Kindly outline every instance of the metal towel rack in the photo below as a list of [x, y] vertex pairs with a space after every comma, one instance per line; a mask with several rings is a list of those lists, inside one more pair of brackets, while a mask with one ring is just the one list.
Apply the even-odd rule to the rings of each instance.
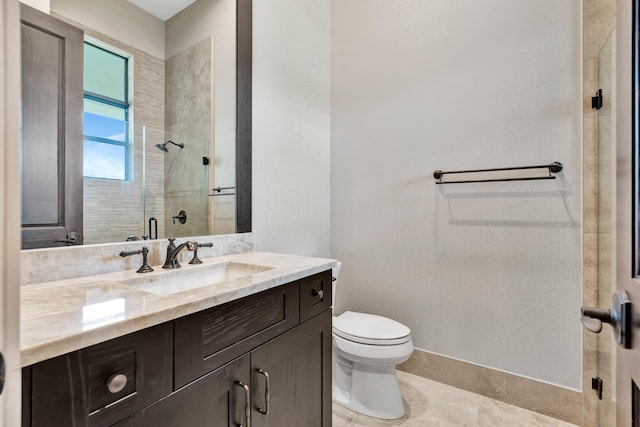
[[[557, 179], [552, 174], [562, 171], [563, 167], [562, 163], [558, 162], [554, 162], [546, 165], [525, 166], [517, 167], [498, 168], [470, 170], [448, 171], [435, 170], [433, 174], [434, 178], [437, 180], [436, 184], [469, 183], [476, 182], [488, 182], [507, 181], [530, 180]], [[526, 170], [528, 169], [548, 169], [549, 175], [547, 176], [525, 177], [503, 178], [468, 180], [462, 180], [442, 181], [443, 175], [450, 174], [464, 174], [480, 172], [508, 171], [515, 170]]]
[[216, 187], [212, 189], [213, 193], [208, 195], [208, 196], [213, 197], [221, 196], [234, 195], [237, 193], [233, 192], [222, 192], [225, 190], [233, 190], [237, 187]]

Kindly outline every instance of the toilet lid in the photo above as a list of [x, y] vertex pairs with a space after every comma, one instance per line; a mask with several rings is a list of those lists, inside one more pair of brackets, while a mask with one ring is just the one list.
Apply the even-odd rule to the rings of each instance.
[[345, 339], [356, 342], [377, 345], [387, 345], [400, 344], [406, 342], [410, 339], [411, 330], [406, 326], [396, 321], [380, 316], [369, 314], [348, 311], [333, 319], [333, 332], [337, 335]]

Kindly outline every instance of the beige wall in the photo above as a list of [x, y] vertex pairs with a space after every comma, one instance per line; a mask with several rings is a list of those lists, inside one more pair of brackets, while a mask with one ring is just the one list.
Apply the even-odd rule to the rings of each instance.
[[140, 9], [125, 0], [51, 0], [51, 13], [67, 17], [69, 19], [82, 24], [102, 34], [145, 52], [153, 57], [165, 60], [165, 26], [163, 21]]
[[[582, 300], [582, 139], [581, 68], [582, 2], [578, 0], [490, 0], [478, 1], [415, 0], [392, 2], [381, 0], [332, 1], [331, 7], [331, 256], [344, 262], [335, 300], [337, 313], [347, 309], [387, 315], [411, 327], [415, 347], [437, 354], [575, 390], [582, 391], [582, 330], [577, 318]], [[433, 170], [455, 170], [542, 164], [560, 160], [565, 166], [557, 180], [445, 185], [435, 185]]]
[[41, 11], [48, 14], [50, 13], [50, 0], [20, 0], [21, 3], [23, 3], [40, 10]]
[[270, 2], [258, 1], [253, 3], [253, 228], [256, 249], [305, 255], [328, 256], [330, 235], [329, 193], [330, 173], [329, 153], [330, 121], [330, 0], [275, 0]]

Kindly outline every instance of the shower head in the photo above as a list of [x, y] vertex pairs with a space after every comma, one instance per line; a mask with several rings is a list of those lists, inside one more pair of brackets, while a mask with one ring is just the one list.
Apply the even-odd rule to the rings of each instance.
[[183, 143], [175, 143], [174, 141], [168, 140], [164, 143], [160, 144], [156, 144], [155, 147], [162, 151], [166, 153], [168, 153], [168, 149], [166, 147], [167, 143], [168, 145], [169, 143], [179, 147], [181, 149], [185, 148]]

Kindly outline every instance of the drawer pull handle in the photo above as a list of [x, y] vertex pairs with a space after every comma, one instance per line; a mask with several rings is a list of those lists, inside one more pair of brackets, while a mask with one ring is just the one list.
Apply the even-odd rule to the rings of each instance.
[[323, 290], [318, 290], [314, 289], [312, 293], [313, 296], [317, 298], [322, 300], [324, 296], [324, 294]]
[[243, 388], [244, 389], [245, 399], [245, 412], [244, 416], [245, 418], [245, 422], [244, 426], [241, 424], [238, 425], [238, 427], [250, 427], [250, 391], [249, 386], [241, 381], [236, 381], [236, 385]]
[[269, 374], [265, 371], [261, 369], [257, 369], [257, 372], [265, 377], [266, 382], [265, 389], [265, 409], [258, 408], [259, 412], [264, 415], [268, 415], [269, 411], [270, 399], [270, 379]]
[[107, 381], [107, 387], [110, 393], [114, 394], [118, 393], [124, 389], [127, 383], [127, 379], [126, 375], [122, 374], [114, 374], [109, 377]]

